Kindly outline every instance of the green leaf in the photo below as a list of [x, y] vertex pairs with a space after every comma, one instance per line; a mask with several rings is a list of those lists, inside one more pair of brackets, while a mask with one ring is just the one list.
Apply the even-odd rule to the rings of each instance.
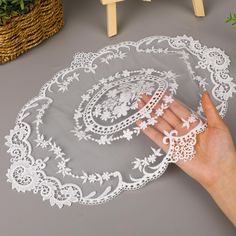
[[26, 14], [30, 11], [30, 9], [40, 1], [38, 0], [0, 0], [0, 26], [3, 25], [5, 25], [11, 18], [12, 17], [19, 15]]
[[226, 18], [225, 22], [227, 23], [231, 22], [229, 23], [233, 23], [231, 24], [234, 25], [236, 24], [236, 14], [229, 13], [231, 14]]
[[21, 10], [24, 10], [25, 6], [24, 4], [24, 0], [20, 0], [20, 4]]

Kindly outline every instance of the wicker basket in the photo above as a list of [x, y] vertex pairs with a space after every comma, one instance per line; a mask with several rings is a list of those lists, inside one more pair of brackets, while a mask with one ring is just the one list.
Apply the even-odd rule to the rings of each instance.
[[60, 0], [41, 0], [41, 2], [34, 7], [28, 14], [15, 17], [7, 24], [4, 26], [0, 26], [0, 65], [14, 59], [23, 53], [32, 48], [36, 46], [46, 39], [58, 32], [64, 24], [63, 12], [62, 7]]

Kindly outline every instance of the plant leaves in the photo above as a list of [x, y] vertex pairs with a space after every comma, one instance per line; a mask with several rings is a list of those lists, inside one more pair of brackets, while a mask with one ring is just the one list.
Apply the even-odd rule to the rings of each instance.
[[35, 5], [40, 2], [38, 1], [40, 0], [0, 0], [0, 26], [7, 24], [11, 19], [12, 18], [16, 16], [28, 13], [33, 7]]
[[229, 23], [233, 23], [231, 24], [234, 25], [236, 24], [236, 14], [229, 13], [231, 14], [226, 18], [225, 22], [227, 23], [231, 22]]

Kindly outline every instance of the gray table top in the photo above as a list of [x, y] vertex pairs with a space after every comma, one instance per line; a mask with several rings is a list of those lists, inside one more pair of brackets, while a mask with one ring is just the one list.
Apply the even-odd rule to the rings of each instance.
[[[119, 34], [115, 37], [110, 39], [105, 36], [105, 9], [97, 0], [89, 1], [84, 0], [76, 1], [64, 1], [65, 19], [66, 23], [61, 32], [41, 45], [12, 62], [0, 67], [0, 105], [1, 111], [0, 138], [1, 144], [0, 187], [1, 191], [0, 212], [0, 233], [5, 236], [52, 235], [87, 235], [144, 235], [187, 236], [210, 235], [219, 236], [224, 235], [231, 236], [235, 235], [236, 230], [221, 212], [210, 197], [201, 186], [187, 176], [175, 166], [171, 166], [159, 180], [150, 184], [138, 191], [126, 192], [106, 204], [92, 207], [75, 204], [70, 207], [64, 207], [62, 211], [55, 207], [50, 207], [48, 202], [43, 202], [40, 196], [29, 193], [21, 194], [11, 190], [11, 185], [6, 182], [5, 172], [9, 166], [9, 156], [6, 152], [5, 141], [4, 137], [14, 125], [15, 117], [22, 106], [39, 91], [40, 87], [59, 70], [65, 68], [70, 62], [74, 53], [78, 51], [94, 51], [107, 45], [129, 40], [137, 40], [147, 36], [156, 35], [168, 35], [173, 36], [186, 34], [192, 36], [210, 47], [214, 46], [222, 48], [231, 58], [231, 75], [236, 77], [236, 47], [235, 43], [236, 29], [224, 23], [224, 19], [229, 12], [236, 9], [234, 0], [227, 0], [223, 2], [219, 0], [205, 2], [207, 17], [199, 19], [193, 16], [191, 1], [168, 1], [161, 0], [148, 3], [131, 0], [119, 4], [118, 11]], [[231, 130], [234, 140], [236, 141], [235, 108], [236, 97], [230, 101], [230, 108], [225, 119]]]

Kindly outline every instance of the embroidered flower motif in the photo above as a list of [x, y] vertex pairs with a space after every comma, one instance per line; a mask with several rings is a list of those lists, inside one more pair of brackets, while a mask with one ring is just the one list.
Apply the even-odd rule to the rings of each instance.
[[147, 128], [148, 126], [146, 122], [144, 121], [142, 121], [139, 126], [141, 130], [142, 128], [143, 130]]
[[131, 131], [128, 129], [126, 130], [124, 130], [123, 133], [123, 137], [127, 139], [128, 141], [132, 139], [132, 137], [133, 131]]
[[85, 94], [81, 96], [82, 100], [87, 101], [89, 101], [90, 97], [90, 95], [88, 94], [85, 95]]
[[147, 160], [148, 160], [148, 162], [153, 164], [153, 162], [154, 164], [156, 160], [156, 156], [153, 154], [149, 156]]
[[207, 85], [209, 84], [206, 82], [206, 78], [202, 78], [201, 76], [195, 76], [194, 79], [195, 80], [199, 83], [199, 86], [203, 88], [205, 90]]
[[130, 72], [128, 70], [124, 70], [122, 74], [125, 78], [126, 77], [130, 76]]
[[139, 171], [145, 173], [145, 170], [148, 166], [149, 168], [151, 164], [155, 163], [157, 158], [163, 155], [161, 152], [161, 149], [157, 149], [157, 150], [153, 148], [151, 148], [153, 152], [153, 153], [143, 159], [135, 158], [135, 161], [131, 163], [133, 163], [134, 164], [133, 169], [139, 169]]
[[[117, 87], [111, 90], [108, 84], [108, 92], [105, 94], [107, 98], [101, 103], [99, 103], [94, 106], [93, 115], [98, 118], [99, 116], [103, 121], [111, 120], [111, 122], [123, 116], [127, 116], [129, 111], [132, 110], [138, 109], [138, 102], [140, 98], [143, 94], [150, 95], [154, 92], [155, 88], [153, 82], [143, 81], [137, 81], [137, 83], [132, 83], [130, 82], [126, 83], [122, 83]], [[130, 76], [130, 72], [126, 70], [121, 74], [124, 76]], [[86, 95], [81, 96], [85, 102], [87, 99]], [[155, 70], [151, 69], [147, 69], [148, 73], [151, 73]], [[101, 83], [104, 83], [106, 79], [103, 78]], [[119, 77], [117, 73], [116, 77]]]
[[95, 107], [95, 110], [93, 111], [93, 115], [96, 117], [100, 116], [102, 111], [101, 106], [101, 104], [97, 104]]
[[71, 168], [70, 168], [66, 166], [66, 162], [70, 161], [69, 160], [70, 159], [64, 160], [63, 160], [57, 163], [59, 164], [57, 166], [59, 170], [58, 169], [57, 173], [61, 173], [63, 176], [64, 178], [67, 174], [68, 176], [71, 172]]
[[164, 113], [163, 109], [160, 108], [156, 110], [155, 113], [158, 117], [163, 115]]
[[176, 76], [176, 74], [171, 71], [169, 71], [165, 73], [167, 79], [168, 78], [172, 78]]
[[102, 179], [105, 179], [103, 180], [108, 181], [110, 178], [110, 174], [108, 172], [104, 172], [102, 175]]
[[105, 121], [109, 119], [111, 115], [112, 114], [108, 111], [104, 111], [101, 115], [101, 120], [104, 120]]
[[126, 116], [128, 114], [129, 106], [125, 105], [127, 104], [121, 104], [123, 105], [116, 106], [113, 111], [113, 114], [118, 117], [118, 118], [122, 116]]
[[197, 117], [193, 112], [187, 120], [186, 120], [182, 118], [183, 119], [181, 119], [183, 123], [182, 125], [183, 129], [185, 126], [188, 130], [189, 129], [191, 124], [195, 123], [197, 121]]
[[152, 150], [154, 155], [157, 157], [159, 157], [163, 155], [161, 152], [161, 148], [157, 149], [153, 148], [150, 149]]
[[181, 55], [182, 53], [182, 57], [181, 58], [185, 60], [188, 60], [190, 55], [190, 54], [184, 51], [182, 51]]
[[93, 87], [93, 90], [98, 90], [99, 89], [99, 85], [98, 84], [94, 84], [96, 85], [93, 85], [92, 89]]
[[89, 179], [90, 183], [94, 183], [96, 180], [96, 175], [92, 174], [88, 176], [88, 181]]
[[151, 68], [149, 68], [145, 70], [145, 74], [147, 75], [151, 75], [155, 70]]
[[85, 131], [81, 130], [77, 129], [79, 128], [74, 128], [76, 129], [71, 131], [75, 134], [74, 135], [79, 139], [79, 141], [83, 139], [88, 140], [86, 139], [90, 136], [88, 135], [87, 134]]
[[171, 93], [176, 94], [178, 88], [178, 84], [174, 81], [172, 81], [169, 85], [170, 89], [169, 89]]
[[174, 101], [173, 97], [169, 95], [169, 97], [167, 94], [166, 97], [165, 95], [163, 99], [166, 103], [170, 103], [174, 102]]
[[114, 90], [110, 90], [107, 94], [107, 97], [112, 98], [113, 98], [117, 95], [118, 91], [117, 89], [112, 89]]
[[47, 140], [45, 140], [43, 135], [38, 135], [36, 141], [35, 139], [36, 144], [37, 142], [36, 147], [40, 147], [39, 146], [43, 148], [43, 149], [48, 147], [48, 146], [50, 143], [51, 139]]
[[150, 117], [152, 118], [149, 118], [147, 122], [148, 124], [149, 125], [154, 126], [157, 122], [157, 121], [154, 117]]
[[74, 118], [75, 119], [81, 118], [83, 115], [82, 111], [80, 109], [76, 109], [75, 111]]
[[99, 140], [98, 141], [99, 145], [111, 144], [111, 142], [112, 136], [108, 137], [107, 136], [106, 134], [105, 136], [101, 136]]
[[[89, 89], [85, 95], [89, 95], [90, 99], [94, 99], [93, 104], [88, 101], [83, 100], [76, 111], [74, 118], [76, 121], [76, 126], [73, 131], [79, 138], [79, 140], [83, 139], [87, 140], [88, 139], [96, 142], [99, 144], [108, 144], [115, 140], [123, 138], [130, 140], [133, 134], [139, 135], [141, 129], [146, 129], [148, 125], [155, 125], [157, 122], [157, 117], [164, 114], [164, 110], [168, 108], [169, 103], [173, 101], [172, 94], [174, 94], [178, 86], [175, 80], [176, 75], [170, 71], [166, 72], [155, 71], [153, 68], [144, 68], [138, 71], [130, 71], [126, 70], [120, 73], [119, 72], [107, 78], [102, 78], [97, 86], [101, 89], [102, 93], [96, 93], [94, 96], [100, 95], [96, 99], [93, 96], [94, 89]], [[132, 130], [126, 132], [125, 127], [120, 128], [122, 122], [117, 124], [115, 121], [124, 117], [128, 120], [130, 115], [133, 114], [137, 115], [139, 110], [138, 104], [140, 101], [143, 95], [150, 96], [151, 98], [149, 102], [140, 111], [140, 118], [145, 122], [141, 124], [141, 127], [133, 127]], [[161, 101], [159, 110], [156, 111], [156, 117], [151, 116], [152, 109], [158, 101]], [[172, 95], [162, 97], [169, 84], [172, 85], [171, 86], [168, 92]], [[107, 135], [120, 132], [119, 136], [114, 138]], [[109, 81], [113, 81], [115, 78], [119, 80], [108, 84]], [[88, 113], [92, 113], [93, 117], [98, 119], [93, 119]], [[106, 129], [106, 124], [105, 122], [110, 125]], [[99, 123], [99, 119], [104, 122]], [[97, 132], [98, 136], [94, 137]], [[114, 123], [114, 126], [109, 124]], [[135, 120], [138, 118], [131, 118]], [[168, 84], [167, 80], [170, 80]], [[80, 132], [82, 131], [87, 133]]]
[[58, 82], [57, 80], [58, 91], [62, 92], [63, 94], [66, 91], [68, 91], [68, 86], [75, 80], [79, 81], [79, 73], [77, 74], [78, 73], [74, 73], [73, 76], [68, 76], [67, 78], [63, 78], [65, 79], [61, 82]]

